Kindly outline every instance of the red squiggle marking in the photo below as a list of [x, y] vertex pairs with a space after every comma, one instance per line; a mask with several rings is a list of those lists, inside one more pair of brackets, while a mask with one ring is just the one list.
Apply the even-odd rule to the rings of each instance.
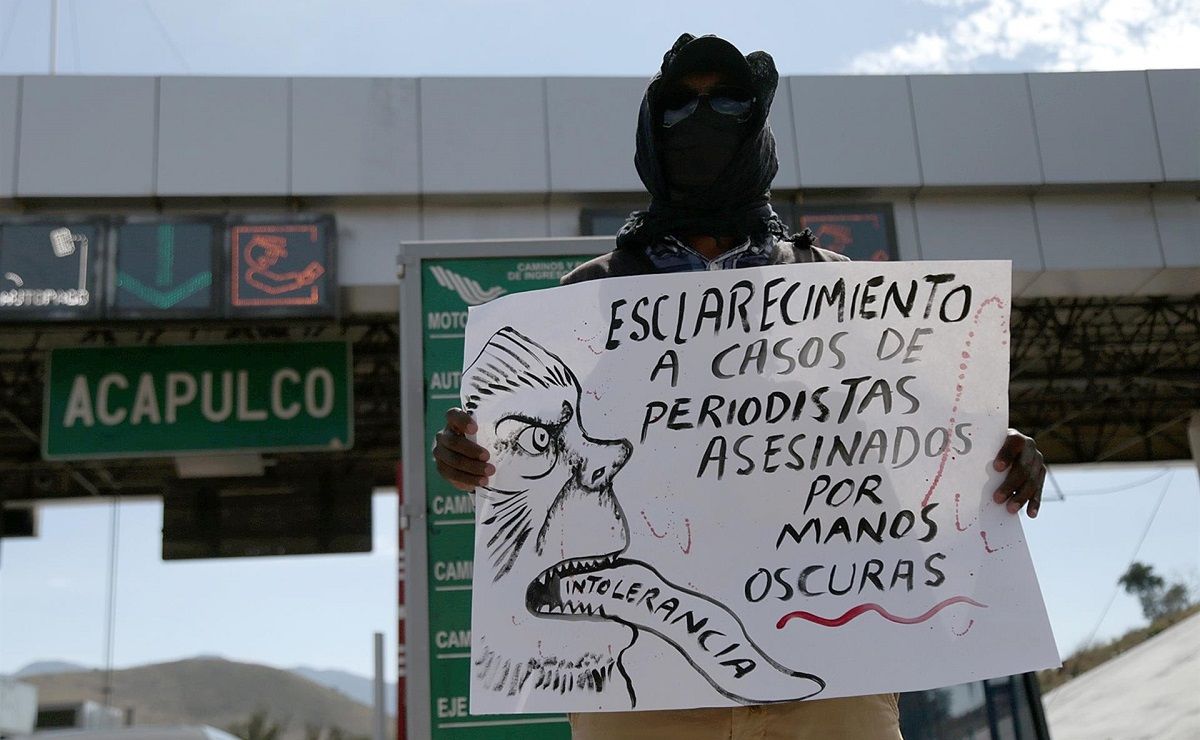
[[599, 355], [603, 354], [603, 352], [594, 348], [590, 343], [595, 337], [588, 338], [576, 337], [577, 341], [581, 342], [586, 344], [587, 348], [595, 355]]
[[981, 530], [980, 535], [983, 541], [986, 553], [991, 554], [1001, 551], [1010, 547], [1012, 543], [995, 548], [991, 547], [988, 541], [986, 531]]
[[987, 606], [965, 596], [954, 596], [936, 604], [924, 613], [916, 617], [901, 617], [892, 614], [878, 604], [872, 603], [865, 603], [853, 607], [837, 618], [827, 618], [804, 611], [796, 611], [786, 614], [777, 621], [776, 628], [781, 629], [792, 619], [803, 619], [827, 627], [838, 627], [842, 626], [868, 611], [874, 611], [886, 619], [896, 623], [909, 625], [920, 623], [929, 619], [946, 607], [958, 603], [966, 603], [982, 608], [987, 608]]
[[964, 526], [961, 524], [960, 513], [960, 506], [961, 494], [956, 492], [954, 496], [955, 510], [955, 523], [956, 529], [960, 532], [964, 532], [968, 530], [975, 520], [972, 520], [971, 524]]
[[[964, 383], [970, 355], [967, 350], [971, 345], [975, 332], [970, 331], [961, 354], [964, 361], [959, 365], [960, 373], [958, 377], [959, 382], [956, 386], [956, 393], [952, 407], [951, 414], [946, 426], [947, 439], [946, 446], [941, 455], [937, 470], [925, 495], [922, 500], [922, 506], [928, 505], [943, 475], [952, 447], [950, 440], [953, 436], [958, 408], [964, 389]], [[994, 304], [1003, 310], [1006, 302], [998, 296], [991, 296], [983, 301], [977, 309], [973, 317], [973, 325], [977, 327], [983, 310], [990, 305]], [[1006, 322], [1001, 322], [1001, 333], [1007, 333]]]
[[663, 539], [667, 535], [665, 530], [661, 535], [655, 530], [653, 526], [649, 521], [644, 510], [640, 512], [643, 519], [650, 532], [655, 538], [659, 539]]
[[590, 390], [586, 393], [596, 400], [599, 400], [603, 397], [594, 390]]
[[972, 618], [968, 623], [965, 629], [961, 633], [951, 628], [952, 633], [959, 637], [965, 636], [970, 630], [973, 626], [976, 621]]
[[[657, 532], [650, 522], [644, 510], [640, 512], [647, 527], [652, 535], [658, 539], [664, 539], [671, 528], [670, 524], [661, 534]], [[687, 535], [687, 540], [686, 545], [679, 544], [680, 549], [685, 555], [689, 554], [692, 546], [692, 534], [690, 526], [690, 520], [685, 517], [684, 522]], [[677, 545], [678, 543], [678, 536], [676, 535]]]

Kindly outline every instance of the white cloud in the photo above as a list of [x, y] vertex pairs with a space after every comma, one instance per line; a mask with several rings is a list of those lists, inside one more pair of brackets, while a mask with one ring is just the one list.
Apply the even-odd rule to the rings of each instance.
[[1200, 61], [1200, 3], [1195, 0], [922, 0], [928, 4], [946, 8], [954, 16], [939, 29], [923, 31], [890, 48], [862, 53], [850, 61], [849, 72], [869, 74], [984, 71], [1000, 68], [1012, 69], [1012, 63], [1036, 71], [1065, 71], [1196, 67]]

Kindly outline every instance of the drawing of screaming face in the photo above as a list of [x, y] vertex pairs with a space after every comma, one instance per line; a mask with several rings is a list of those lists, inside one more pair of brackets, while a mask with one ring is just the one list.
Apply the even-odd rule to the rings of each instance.
[[557, 357], [509, 327], [494, 334], [462, 378], [465, 409], [475, 415], [480, 428], [476, 441], [489, 450], [496, 470], [487, 487], [477, 490], [477, 555], [474, 590], [477, 598], [507, 611], [514, 629], [538, 618], [539, 655], [498, 655], [497, 649], [510, 650], [521, 641], [513, 636], [487, 634], [483, 659], [477, 655], [477, 670], [498, 681], [495, 690], [525, 691], [526, 687], [602, 691], [613, 674], [615, 652], [629, 643], [630, 629], [610, 622], [588, 627], [588, 639], [582, 640], [567, 619], [592, 617], [585, 609], [574, 615], [566, 604], [552, 602], [561, 577], [606, 567], [629, 545], [628, 523], [613, 490], [613, 480], [631, 455], [632, 445], [625, 439], [601, 439], [588, 434], [580, 414], [581, 388], [573, 372]]
[[[493, 334], [462, 377], [464, 408], [474, 415], [479, 428], [476, 442], [490, 451], [496, 472], [476, 496], [476, 557], [473, 582], [472, 691], [504, 692], [529, 712], [562, 706], [538, 703], [538, 694], [599, 693], [620, 677], [630, 706], [637, 706], [636, 685], [621, 658], [643, 632], [657, 638], [684, 657], [718, 694], [738, 703], [792, 700], [812, 696], [825, 686], [819, 677], [783, 666], [766, 654], [749, 638], [739, 617], [718, 600], [668, 581], [653, 565], [622, 556], [629, 545], [629, 528], [612, 483], [631, 455], [632, 445], [626, 439], [602, 439], [588, 434], [580, 412], [581, 387], [574, 373], [563, 361], [509, 326]], [[619, 701], [605, 696], [588, 707], [621, 708]]]
[[470, 370], [463, 386], [469, 389], [467, 410], [475, 414], [486, 404], [491, 423], [487, 440], [497, 472], [484, 495], [492, 513], [482, 521], [491, 531], [487, 542], [493, 581], [539, 573], [558, 564], [565, 567], [580, 558], [594, 559], [598, 555], [615, 556], [628, 545], [628, 524], [611, 487], [614, 476], [626, 463], [632, 448], [627, 440], [602, 440], [587, 435], [579, 413], [581, 391], [573, 372], [557, 358], [509, 327], [496, 333]]

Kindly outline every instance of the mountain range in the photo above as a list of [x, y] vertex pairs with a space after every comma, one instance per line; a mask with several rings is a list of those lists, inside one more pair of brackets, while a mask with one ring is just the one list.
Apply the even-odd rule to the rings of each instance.
[[[281, 740], [303, 740], [307, 727], [336, 727], [352, 736], [370, 736], [372, 680], [348, 672], [302, 667], [286, 670], [210, 657], [204, 657], [114, 670], [112, 680], [114, 705], [132, 709], [135, 724], [204, 724], [224, 728], [247, 719], [256, 712], [266, 712], [272, 722], [287, 722]], [[61, 661], [39, 661], [23, 667], [15, 676], [38, 687], [39, 704], [103, 701], [100, 670]], [[387, 689], [391, 707], [395, 706], [394, 685]]]
[[[286, 670], [301, 676], [322, 686], [333, 689], [360, 703], [369, 706], [373, 703], [374, 692], [373, 679], [349, 672], [335, 669], [321, 669], [304, 666], [296, 666]], [[61, 673], [84, 672], [98, 669], [75, 663], [53, 660], [45, 660], [28, 664], [12, 675], [18, 678]], [[396, 684], [389, 682], [385, 684], [385, 710], [389, 716], [395, 716], [397, 703]], [[222, 660], [221, 656], [205, 655], [194, 659], [211, 659]]]

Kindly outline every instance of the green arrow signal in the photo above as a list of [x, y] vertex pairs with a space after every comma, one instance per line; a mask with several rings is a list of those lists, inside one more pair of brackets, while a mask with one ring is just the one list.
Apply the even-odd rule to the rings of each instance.
[[170, 224], [160, 224], [157, 230], [159, 263], [156, 278], [157, 287], [164, 288], [170, 285], [173, 273], [174, 253], [173, 247], [174, 239], [174, 226]]
[[161, 309], [171, 308], [192, 295], [212, 284], [212, 274], [208, 271], [199, 273], [172, 287], [174, 262], [174, 226], [170, 224], [160, 224], [157, 231], [157, 245], [158, 259], [155, 279], [156, 287], [150, 287], [133, 276], [123, 271], [118, 271], [117, 286], [132, 293], [144, 301]]

